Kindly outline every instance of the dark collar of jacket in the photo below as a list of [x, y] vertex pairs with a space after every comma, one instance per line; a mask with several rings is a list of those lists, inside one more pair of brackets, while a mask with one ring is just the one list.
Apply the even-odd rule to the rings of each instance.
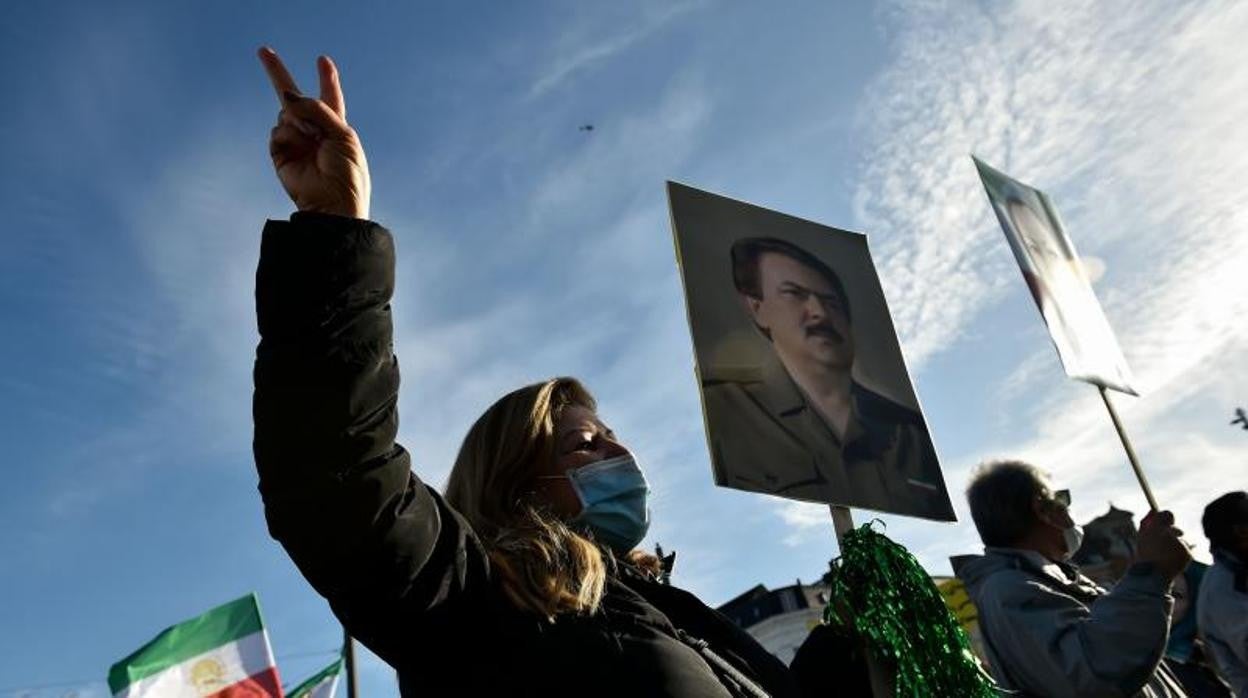
[[[755, 682], [774, 698], [796, 698], [801, 692], [796, 678], [784, 664], [726, 616], [706, 606], [692, 593], [663, 582], [654, 575], [625, 560], [618, 559], [604, 548], [604, 558], [608, 567], [608, 595], [613, 584], [617, 584], [644, 601], [655, 613], [644, 618], [623, 619], [616, 617], [617, 621], [649, 623], [694, 649], [706, 647], [733, 666], [751, 681]], [[729, 688], [731, 695], [753, 695], [749, 692], [738, 693]], [[723, 681], [720, 671], [712, 665], [711, 670]]]

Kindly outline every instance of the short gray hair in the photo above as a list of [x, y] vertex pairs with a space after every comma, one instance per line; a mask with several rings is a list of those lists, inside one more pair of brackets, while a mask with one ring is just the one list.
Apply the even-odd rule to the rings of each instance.
[[1033, 502], [1038, 497], [1048, 499], [1051, 495], [1046, 474], [1034, 466], [1021, 461], [1004, 460], [984, 463], [975, 472], [965, 492], [973, 520], [984, 546], [1009, 547], [1023, 539], [1038, 521], [1033, 508]]

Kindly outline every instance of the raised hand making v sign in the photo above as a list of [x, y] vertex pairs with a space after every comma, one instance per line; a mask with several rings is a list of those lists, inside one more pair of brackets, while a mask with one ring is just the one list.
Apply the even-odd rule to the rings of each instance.
[[371, 186], [366, 157], [358, 135], [347, 122], [345, 104], [336, 66], [327, 56], [319, 57], [317, 63], [320, 86], [320, 99], [302, 96], [294, 80], [276, 53], [264, 46], [258, 53], [282, 106], [277, 124], [271, 131], [270, 152], [279, 180], [299, 210], [365, 219], [369, 217]]
[[270, 148], [279, 179], [300, 210], [285, 220], [266, 220], [256, 276], [256, 311], [260, 343], [256, 350], [253, 447], [268, 528], [316, 590], [324, 595], [345, 629], [398, 671], [402, 695], [656, 696], [772, 696], [869, 694], [867, 667], [830, 631], [814, 630], [789, 667], [737, 626], [689, 593], [660, 581], [662, 562], [639, 547], [649, 527], [648, 483], [634, 455], [598, 415], [593, 395], [575, 378], [552, 378], [512, 390], [494, 403], [469, 429], [442, 493], [422, 481], [407, 450], [397, 443], [400, 380], [391, 309], [396, 269], [394, 236], [369, 216], [369, 176], [360, 139], [347, 123], [336, 68], [328, 58], [319, 58], [320, 99], [303, 97], [277, 55], [266, 48], [259, 53], [283, 106]]

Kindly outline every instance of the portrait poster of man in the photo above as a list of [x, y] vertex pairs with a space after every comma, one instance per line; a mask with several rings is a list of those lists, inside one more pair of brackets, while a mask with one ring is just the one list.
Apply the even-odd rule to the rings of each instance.
[[673, 229], [690, 322], [715, 484], [788, 498], [947, 521], [956, 520], [933, 443], [913, 389], [864, 235], [843, 231], [671, 182], [667, 183]]
[[1064, 369], [1069, 377], [1134, 395], [1132, 377], [1112, 329], [1105, 317], [1078, 255], [1049, 197], [1043, 192], [1013, 179], [972, 156], [996, 216], [1055, 345]]

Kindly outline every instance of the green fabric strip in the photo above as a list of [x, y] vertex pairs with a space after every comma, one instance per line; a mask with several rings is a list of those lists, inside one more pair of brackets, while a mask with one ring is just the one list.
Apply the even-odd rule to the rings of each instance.
[[286, 693], [287, 698], [300, 698], [324, 680], [341, 672], [344, 660], [340, 658], [294, 688]]
[[115, 695], [132, 683], [161, 672], [190, 658], [263, 629], [258, 601], [253, 592], [243, 597], [212, 609], [201, 615], [166, 629], [145, 645], [110, 668], [108, 678], [109, 690]]

